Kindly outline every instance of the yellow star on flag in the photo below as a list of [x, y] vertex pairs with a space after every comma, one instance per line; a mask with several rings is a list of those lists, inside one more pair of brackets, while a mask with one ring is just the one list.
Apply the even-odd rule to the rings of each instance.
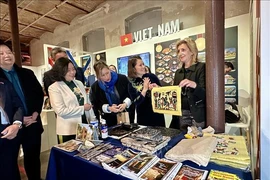
[[128, 38], [127, 37], [123, 40], [126, 42], [128, 42]]

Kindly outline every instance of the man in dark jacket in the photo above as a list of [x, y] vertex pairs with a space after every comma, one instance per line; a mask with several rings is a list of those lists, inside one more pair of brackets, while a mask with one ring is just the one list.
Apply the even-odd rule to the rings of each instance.
[[[0, 141], [0, 173], [1, 179], [6, 179], [19, 180], [20, 176], [18, 167], [17, 162], [18, 154], [20, 145], [18, 133], [21, 127], [23, 118], [23, 108], [19, 98], [13, 88], [11, 83], [4, 79], [0, 78], [0, 132], [1, 136]], [[0, 52], [0, 56], [2, 56], [1, 51]]]
[[41, 139], [41, 135], [43, 131], [43, 127], [41, 121], [40, 114], [42, 109], [44, 96], [41, 85], [32, 71], [28, 69], [18, 67], [15, 63], [15, 59], [14, 55], [8, 46], [0, 43], [0, 78], [2, 78], [10, 81], [12, 84], [23, 105], [24, 114], [23, 123], [24, 127], [22, 130], [22, 141], [21, 141], [24, 154], [24, 166], [29, 180], [36, 180], [40, 179], [40, 161]]
[[[55, 82], [53, 75], [52, 70], [50, 70], [46, 72], [45, 71], [43, 80], [44, 86], [44, 88], [47, 95], [49, 96], [48, 90], [49, 86]], [[62, 48], [60, 47], [57, 47], [53, 48], [51, 53], [51, 57], [54, 62], [61, 57], [67, 57], [66, 51]], [[80, 81], [84, 84], [85, 82], [84, 73], [82, 68], [81, 67], [77, 67], [76, 69], [76, 73], [75, 78]]]

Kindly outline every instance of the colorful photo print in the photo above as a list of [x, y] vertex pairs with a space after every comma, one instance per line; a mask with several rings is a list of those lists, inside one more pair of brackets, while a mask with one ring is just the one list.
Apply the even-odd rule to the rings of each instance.
[[236, 96], [236, 86], [225, 86], [225, 96]]
[[168, 86], [173, 84], [173, 81], [174, 75], [177, 69], [179, 69], [179, 61], [177, 55], [177, 53], [176, 44], [179, 39], [176, 39], [174, 40], [163, 42], [158, 43], [154, 45], [155, 53], [155, 72], [154, 72], [158, 77], [162, 86]]
[[89, 125], [89, 124], [78, 123], [77, 125], [76, 136], [76, 140], [78, 140], [83, 141], [83, 142], [87, 140], [90, 141], [91, 141], [92, 137], [92, 130]]
[[180, 116], [182, 114], [181, 111], [181, 88], [178, 86], [167, 86], [169, 87], [165, 87], [153, 88], [151, 92], [152, 102], [153, 111], [159, 113], [169, 114], [176, 115]]
[[205, 53], [206, 52], [199, 52], [198, 55], [199, 62], [206, 62]]
[[226, 48], [224, 52], [225, 58], [226, 60], [231, 59], [235, 59], [236, 57], [236, 48]]

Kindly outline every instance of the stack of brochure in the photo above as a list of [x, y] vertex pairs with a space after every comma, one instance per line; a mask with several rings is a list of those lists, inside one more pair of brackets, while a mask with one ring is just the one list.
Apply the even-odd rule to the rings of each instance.
[[156, 180], [167, 179], [169, 178], [171, 173], [173, 173], [176, 168], [182, 165], [182, 163], [179, 163], [165, 159], [159, 159], [157, 162], [153, 163], [149, 169], [145, 171], [140, 178], [142, 180]]
[[152, 164], [157, 162], [160, 159], [156, 156], [151, 154], [143, 153], [141, 153], [139, 154], [127, 163], [121, 167], [120, 172], [121, 170], [121, 175], [122, 175], [129, 178], [134, 179], [139, 179], [139, 178], [144, 172], [150, 168]]
[[126, 150], [118, 154], [114, 155], [114, 157], [103, 162], [102, 163], [103, 168], [112, 172], [116, 174], [120, 174], [120, 170], [122, 166], [128, 162], [137, 155], [139, 154], [129, 149]]
[[163, 136], [161, 133], [161, 131], [150, 127], [146, 127], [130, 134], [129, 136], [121, 139], [121, 143], [125, 146], [141, 151], [147, 153], [154, 153], [167, 145], [171, 138], [167, 136]]
[[103, 144], [105, 143], [102, 143], [100, 144], [95, 147], [91, 148], [87, 149], [89, 148], [80, 149], [79, 153], [76, 155], [75, 156], [82, 158], [86, 160], [90, 160], [95, 157], [109, 150], [115, 148], [119, 148], [109, 143]]
[[208, 172], [207, 170], [200, 169], [192, 167], [187, 165], [183, 165], [181, 166], [179, 165], [170, 175], [167, 179], [180, 180], [206, 180]]
[[77, 150], [81, 143], [80, 141], [73, 140], [69, 140], [69, 141], [59, 144], [55, 145], [54, 147], [58, 148], [59, 149], [63, 150], [67, 152], [73, 152]]
[[132, 148], [146, 153], [152, 153], [152, 154], [166, 146], [170, 140], [170, 137], [166, 137], [164, 135], [162, 141], [155, 141], [138, 138], [132, 137], [126, 137], [121, 139], [121, 142], [124, 146]]

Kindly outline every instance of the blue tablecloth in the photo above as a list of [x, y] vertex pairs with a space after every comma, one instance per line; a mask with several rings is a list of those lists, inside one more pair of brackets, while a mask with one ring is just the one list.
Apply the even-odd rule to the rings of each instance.
[[[51, 150], [46, 179], [49, 180], [97, 180], [115, 180], [113, 179], [121, 180], [121, 179], [125, 180], [129, 179], [119, 175], [115, 174], [102, 168], [102, 166], [96, 164], [74, 156], [78, 152], [71, 153], [65, 152], [61, 150], [56, 148], [52, 148]], [[186, 161], [182, 164], [186, 164], [196, 168], [205, 169], [210, 171], [211, 169], [223, 171], [233, 173], [237, 175], [244, 180], [252, 180], [251, 172], [247, 172], [227, 166], [223, 166], [215, 164], [210, 162], [207, 167], [199, 166], [194, 163], [189, 161]], [[161, 158], [164, 157], [165, 153], [174, 146], [184, 137], [182, 133], [171, 140], [168, 145], [155, 154]], [[113, 139], [109, 137], [107, 141], [113, 144], [121, 146], [120, 140]]]

